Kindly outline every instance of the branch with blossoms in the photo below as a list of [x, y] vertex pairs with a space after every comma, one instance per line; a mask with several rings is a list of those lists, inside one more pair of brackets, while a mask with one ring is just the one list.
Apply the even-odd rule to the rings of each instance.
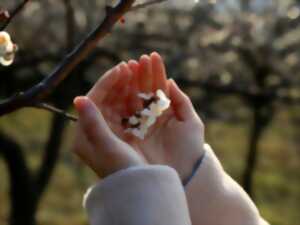
[[[20, 92], [5, 100], [0, 103], [0, 116], [8, 114], [21, 108], [28, 107], [42, 108], [62, 115], [69, 119], [76, 120], [76, 117], [70, 115], [58, 109], [43, 102], [55, 89], [62, 81], [66, 79], [77, 65], [80, 64], [105, 36], [110, 33], [114, 25], [123, 18], [124, 14], [130, 11], [142, 8], [157, 3], [167, 0], [154, 0], [133, 6], [135, 0], [120, 0], [118, 4], [114, 6], [106, 6], [106, 15], [102, 23], [72, 50], [57, 66], [53, 71], [40, 82], [34, 86], [23, 92]], [[12, 62], [16, 48], [10, 49], [6, 46], [14, 46], [9, 36], [4, 40], [3, 45], [5, 47], [1, 54], [1, 35], [0, 38], [0, 59], [9, 59], [10, 61], [5, 63], [8, 64]], [[24, 1], [22, 6], [18, 7], [17, 13], [23, 8], [28, 1]], [[8, 33], [1, 33], [6, 35]]]

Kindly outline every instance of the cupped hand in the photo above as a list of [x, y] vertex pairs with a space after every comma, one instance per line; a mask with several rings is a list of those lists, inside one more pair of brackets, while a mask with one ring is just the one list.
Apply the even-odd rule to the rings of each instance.
[[[167, 80], [164, 63], [158, 53], [152, 53], [150, 56], [144, 55], [138, 61], [130, 60], [127, 64], [123, 62], [106, 73], [96, 84], [88, 94], [88, 96], [97, 106], [102, 112], [107, 123], [115, 135], [135, 149], [148, 163], [168, 165], [176, 169], [182, 179], [189, 175], [195, 162], [203, 155], [204, 131], [202, 122], [196, 113], [190, 100], [179, 88], [173, 80]], [[171, 106], [158, 120], [151, 128], [145, 138], [142, 140], [130, 134], [126, 133], [121, 119], [127, 118], [143, 108], [142, 100], [136, 95], [139, 93], [147, 93], [154, 92], [158, 89], [162, 89], [171, 100]]]
[[107, 124], [101, 112], [91, 100], [87, 97], [77, 97], [74, 101], [75, 107], [79, 115], [79, 120], [77, 125], [75, 144], [73, 148], [74, 152], [92, 169], [94, 170], [99, 177], [106, 177], [117, 171], [131, 167], [141, 165], [145, 165], [145, 161], [142, 156], [137, 153], [133, 148], [115, 135]]

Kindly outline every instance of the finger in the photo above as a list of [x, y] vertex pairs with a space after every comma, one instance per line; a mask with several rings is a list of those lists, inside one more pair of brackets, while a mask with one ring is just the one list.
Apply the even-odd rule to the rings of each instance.
[[138, 62], [134, 60], [130, 60], [128, 63], [128, 65], [133, 74], [132, 78], [130, 82], [130, 91], [128, 101], [128, 107], [130, 115], [134, 114], [137, 111], [142, 109], [143, 107], [142, 99], [138, 98], [139, 88], [139, 66]]
[[171, 80], [170, 78], [169, 83], [170, 97], [172, 106], [174, 111], [177, 118], [178, 119], [182, 121], [186, 121], [196, 116], [196, 113], [193, 106], [191, 101], [189, 97], [184, 93], [181, 90], [172, 78]]
[[131, 69], [132, 73], [138, 75], [139, 69], [139, 63], [135, 60], [129, 60], [128, 63], [129, 68]]
[[144, 55], [140, 57], [139, 64], [139, 83], [140, 91], [145, 93], [149, 93], [152, 92], [153, 80], [152, 71], [152, 67], [150, 57], [146, 55]]
[[120, 65], [120, 69], [122, 76], [126, 77], [121, 85], [121, 88], [117, 91], [115, 93], [115, 99], [113, 100], [114, 104], [114, 108], [115, 112], [117, 112], [120, 118], [129, 117], [129, 108], [128, 103], [130, 92], [130, 84], [133, 75], [131, 70], [130, 70], [128, 65], [124, 63]]
[[131, 79], [131, 74], [127, 72], [123, 68], [127, 66], [125, 62], [123, 62], [118, 66], [119, 78], [117, 82], [115, 82], [115, 83], [111, 90], [109, 90], [105, 99], [104, 100], [105, 104], [112, 106], [121, 98], [123, 99], [122, 93], [123, 94], [128, 84]]
[[105, 152], [105, 151], [113, 148], [114, 139], [114, 135], [111, 131], [103, 117], [101, 113], [97, 108], [95, 104], [87, 97], [76, 97], [74, 101], [75, 107], [79, 114], [79, 124], [85, 135], [87, 139], [94, 148], [94, 149], [98, 149]]
[[153, 82], [153, 90], [161, 89], [162, 90], [167, 94], [167, 77], [164, 63], [161, 57], [158, 53], [154, 52], [150, 55], [150, 56], [152, 64]]
[[120, 72], [124, 78], [122, 85], [121, 83], [121, 87], [119, 90], [115, 91], [115, 98], [114, 100], [116, 109], [115, 107], [116, 112], [118, 112], [121, 117], [128, 117], [129, 115], [128, 104], [130, 87], [130, 83], [132, 79], [133, 74], [129, 67], [126, 63], [122, 63], [120, 66]]
[[103, 100], [104, 100], [108, 93], [110, 93], [113, 88], [113, 87], [115, 84], [119, 79], [120, 75], [118, 66], [115, 66], [115, 67], [108, 71], [98, 80], [94, 86], [89, 92], [87, 95], [91, 99], [96, 103], [96, 105], [100, 106]]

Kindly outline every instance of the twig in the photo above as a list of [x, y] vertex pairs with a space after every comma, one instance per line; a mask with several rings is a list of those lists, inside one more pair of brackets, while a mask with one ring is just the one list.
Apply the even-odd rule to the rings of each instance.
[[18, 5], [17, 6], [17, 7], [10, 12], [9, 11], [9, 16], [2, 26], [0, 27], [0, 31], [4, 30], [9, 25], [12, 20], [25, 6], [30, 0], [24, 0]]
[[97, 45], [100, 40], [104, 37], [111, 32], [113, 25], [118, 22], [123, 15], [130, 10], [132, 5], [136, 0], [121, 0], [115, 7], [111, 7], [107, 8], [106, 16], [101, 24], [92, 32], [80, 43], [75, 48], [71, 53], [67, 55], [57, 67], [46, 78], [36, 85], [24, 92], [21, 92], [11, 97], [0, 103], [0, 116], [10, 113], [14, 111], [23, 107], [30, 106], [35, 102], [40, 102], [53, 92], [53, 91], [72, 71], [79, 63], [83, 61], [86, 57]]
[[130, 11], [134, 11], [137, 10], [147, 7], [151, 5], [160, 3], [168, 1], [169, 0], [151, 0], [146, 2], [138, 4], [137, 4], [132, 7]]
[[46, 103], [35, 103], [37, 104], [33, 104], [32, 107], [43, 109], [44, 109], [51, 112], [58, 114], [64, 117], [69, 120], [76, 122], [78, 119], [77, 117], [73, 115], [68, 113], [65, 111], [61, 109], [57, 108], [56, 107]]

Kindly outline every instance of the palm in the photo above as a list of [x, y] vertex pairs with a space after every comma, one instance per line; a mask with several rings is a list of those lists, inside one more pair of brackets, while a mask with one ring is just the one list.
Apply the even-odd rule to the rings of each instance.
[[142, 101], [138, 98], [137, 94], [141, 92], [146, 93], [153, 92], [158, 89], [161, 89], [167, 93], [167, 81], [163, 63], [158, 55], [155, 55], [150, 57], [142, 56], [139, 63], [131, 61], [128, 65], [124, 63], [121, 64], [105, 75], [106, 77], [99, 81], [99, 84], [94, 87], [89, 94], [89, 95], [95, 102], [101, 111], [109, 126], [117, 136], [132, 146], [138, 151], [144, 154], [147, 159], [152, 161], [153, 156], [150, 154], [151, 150], [149, 149], [156, 149], [156, 152], [163, 152], [165, 147], [165, 134], [168, 133], [167, 129], [164, 125], [172, 118], [173, 114], [170, 110], [158, 119], [160, 120], [150, 129], [149, 134], [142, 140], [124, 132], [124, 127], [122, 124], [122, 119], [131, 116], [138, 110], [142, 109]]
[[[154, 92], [158, 89], [163, 90], [169, 97], [169, 81], [167, 80], [163, 62], [158, 54], [152, 54], [151, 57], [146, 56], [142, 56], [139, 62], [131, 61], [127, 64], [123, 63], [107, 74], [98, 82], [88, 95], [94, 101], [101, 111], [105, 119], [110, 127], [117, 136], [130, 145], [146, 159], [149, 163], [173, 165], [175, 161], [181, 161], [176, 152], [183, 152], [187, 148], [181, 140], [189, 140], [191, 136], [195, 140], [195, 135], [190, 136], [186, 130], [194, 132], [200, 126], [194, 126], [195, 122], [180, 122], [177, 118], [172, 99], [172, 105], [158, 120], [150, 129], [146, 137], [142, 140], [130, 134], [126, 133], [123, 125], [122, 120], [129, 117], [139, 110], [143, 108], [142, 100], [138, 98], [137, 93], [145, 93]], [[173, 160], [177, 157], [179, 159]]]
[[[201, 135], [203, 132], [200, 127], [198, 123], [194, 121], [188, 122], [181, 122], [176, 119], [174, 112], [171, 109], [167, 114], [163, 116], [162, 121], [155, 125], [149, 134], [144, 140], [134, 139], [130, 144], [140, 151], [148, 161], [149, 163], [158, 164], [165, 164], [177, 168], [181, 163], [185, 161], [182, 156], [187, 152], [188, 148], [193, 148], [198, 151], [201, 147], [204, 141]], [[198, 135], [190, 135], [192, 134], [200, 134]], [[188, 142], [189, 146], [186, 146]]]

